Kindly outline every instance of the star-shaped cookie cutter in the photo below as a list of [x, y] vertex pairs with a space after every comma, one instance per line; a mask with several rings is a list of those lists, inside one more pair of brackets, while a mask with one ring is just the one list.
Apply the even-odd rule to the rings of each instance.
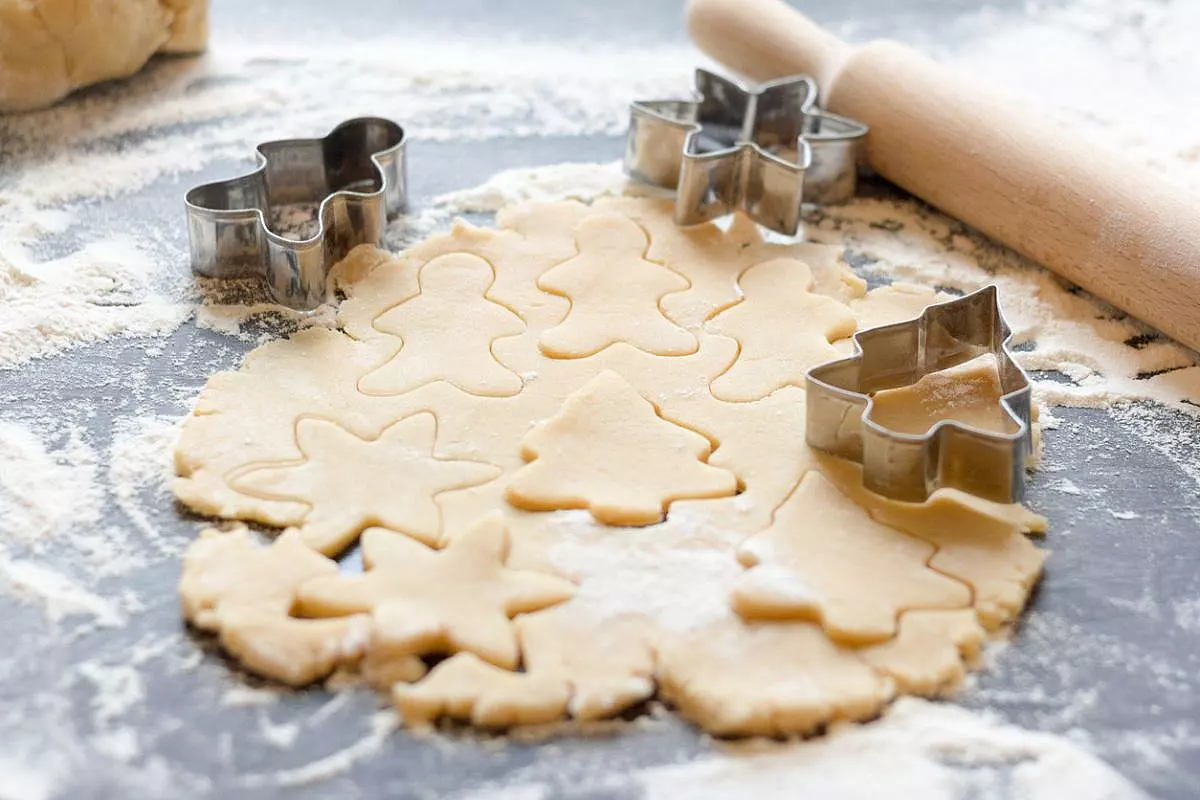
[[792, 76], [751, 87], [700, 68], [696, 70], [692, 99], [632, 102], [624, 159], [625, 172], [637, 181], [676, 192], [675, 221], [681, 225], [695, 225], [742, 210], [760, 225], [791, 236], [799, 230], [802, 202], [832, 204], [846, 201], [855, 194], [859, 154], [869, 129], [863, 124], [816, 108], [817, 86], [807, 76]]
[[[806, 436], [809, 446], [862, 464], [864, 486], [877, 493], [901, 501], [922, 502], [936, 489], [950, 486], [999, 503], [1019, 502], [1023, 494], [1025, 465], [1032, 450], [1031, 390], [1028, 378], [1007, 347], [1012, 333], [1001, 312], [996, 286], [990, 285], [953, 301], [928, 306], [916, 319], [861, 331], [854, 336], [855, 354], [811, 369], [806, 380]], [[995, 356], [1002, 393], [1000, 403], [1015, 425], [1011, 433], [984, 430], [958, 421], [942, 420], [920, 435], [892, 431], [871, 419], [874, 392], [913, 384], [925, 375], [952, 367], [989, 352]]]
[[[248, 174], [195, 187], [185, 196], [192, 266], [197, 275], [222, 278], [259, 276], [263, 278], [274, 301], [298, 309], [313, 309], [327, 299], [328, 270], [359, 243], [380, 244], [387, 218], [403, 209], [406, 201], [405, 133], [398, 124], [382, 118], [366, 117], [347, 120], [322, 138], [272, 141], [257, 146], [258, 168]], [[288, 238], [271, 229], [267, 216], [283, 205], [319, 203], [316, 233], [303, 239]]]

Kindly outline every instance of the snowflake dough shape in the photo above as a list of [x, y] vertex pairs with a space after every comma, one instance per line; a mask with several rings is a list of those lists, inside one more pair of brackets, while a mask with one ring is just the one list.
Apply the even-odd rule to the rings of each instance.
[[255, 544], [245, 528], [225, 533], [210, 528], [191, 544], [184, 556], [179, 592], [184, 617], [199, 629], [218, 632], [222, 645], [248, 669], [297, 687], [327, 676], [337, 666], [358, 659], [367, 643], [370, 626], [369, 617], [359, 615], [327, 620], [294, 619], [289, 616], [299, 586], [313, 578], [337, 573], [337, 564], [306, 547], [296, 530], [285, 531], [268, 548]]
[[695, 353], [699, 346], [695, 336], [672, 322], [663, 313], [658, 303], [666, 294], [685, 291], [691, 286], [687, 279], [668, 268], [643, 258], [649, 245], [646, 234], [636, 223], [623, 216], [597, 215], [585, 219], [576, 232], [579, 255], [543, 273], [536, 283], [542, 290], [565, 297], [572, 303], [566, 318], [558, 325], [544, 332], [540, 339], [541, 351], [550, 357], [570, 359], [590, 356], [621, 341], [654, 355], [679, 356]]
[[375, 629], [370, 648], [399, 656], [468, 652], [502, 668], [514, 669], [519, 661], [519, 649], [511, 618], [518, 614], [540, 610], [570, 598], [575, 586], [565, 579], [542, 573], [507, 569], [505, 565], [510, 541], [502, 515], [490, 514], [469, 531], [453, 537], [445, 549], [439, 551], [394, 532], [373, 527], [362, 535], [364, 575], [329, 575], [303, 583], [297, 594], [297, 612], [308, 617], [338, 617], [361, 612], [374, 612]]
[[[711, 317], [706, 330], [736, 339], [740, 345], [739, 356], [729, 370], [714, 380], [710, 388], [715, 398], [730, 402], [748, 402], [760, 399], [786, 385], [804, 386], [806, 373], [812, 367], [838, 357], [838, 350], [830, 343], [852, 334], [856, 327], [855, 318], [846, 306], [828, 297], [812, 293], [814, 279], [807, 265], [795, 259], [775, 259], [751, 267], [738, 279], [743, 300]], [[764, 319], [781, 320], [798, 319], [805, 324], [763, 324]]]
[[305, 544], [330, 556], [341, 552], [366, 528], [375, 524], [398, 531], [435, 546], [441, 537], [441, 513], [434, 499], [440, 493], [482, 484], [498, 477], [501, 471], [492, 465], [468, 460], [439, 458], [435, 452], [437, 421], [432, 413], [417, 413], [389, 425], [374, 439], [361, 439], [331, 421], [305, 417], [296, 423], [296, 440], [304, 461], [256, 466], [237, 475], [231, 482], [237, 490], [266, 497], [297, 500], [310, 505], [301, 530]]
[[358, 386], [364, 393], [385, 395], [402, 394], [436, 381], [445, 381], [465, 392], [476, 395], [505, 397], [517, 394], [523, 388], [520, 377], [497, 361], [491, 349], [494, 340], [523, 333], [526, 325], [516, 313], [486, 296], [495, 279], [492, 266], [480, 257], [464, 253], [440, 255], [422, 266], [418, 274], [420, 293], [387, 311], [375, 320], [374, 327], [378, 330], [402, 338], [403, 346], [393, 358], [361, 379]]
[[705, 463], [713, 447], [705, 436], [662, 418], [654, 407], [617, 373], [605, 370], [568, 398], [558, 414], [536, 427], [524, 440], [524, 455], [531, 462], [517, 472], [506, 489], [509, 503], [528, 510], [588, 509], [599, 523], [620, 526], [643, 526], [662, 522], [672, 501], [688, 498], [711, 498], [735, 495], [739, 488], [735, 474]]
[[855, 646], [893, 638], [901, 611], [917, 608], [948, 609], [969, 607], [972, 597], [967, 585], [931, 570], [927, 565], [936, 549], [930, 544], [872, 520], [867, 511], [844, 495], [818, 472], [810, 470], [776, 513], [771, 526], [742, 543], [737, 557], [750, 568], [732, 591], [733, 608], [747, 620], [793, 619], [820, 622], [831, 639]]

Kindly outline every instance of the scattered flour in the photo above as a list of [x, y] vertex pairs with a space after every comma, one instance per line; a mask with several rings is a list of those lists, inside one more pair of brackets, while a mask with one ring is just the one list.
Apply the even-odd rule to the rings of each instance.
[[90, 615], [100, 627], [117, 627], [126, 623], [126, 616], [114, 600], [102, 597], [82, 585], [77, 581], [46, 566], [30, 560], [9, 558], [0, 553], [0, 587], [5, 588], [8, 593], [22, 599], [35, 599], [43, 602], [48, 619], [55, 623], [71, 616]]
[[17, 542], [31, 544], [98, 523], [103, 505], [103, 489], [98, 482], [99, 456], [78, 431], [71, 430], [60, 436], [38, 432], [23, 424], [0, 420], [0, 549]]
[[117, 336], [152, 336], [166, 334], [178, 327], [190, 314], [190, 304], [161, 294], [155, 283], [160, 265], [132, 241], [120, 237], [101, 239], [63, 257], [40, 262], [18, 238], [6, 236], [0, 228], [0, 300], [5, 312], [0, 317], [0, 371], [71, 348]]
[[[572, 780], [571, 787], [589, 796], [635, 796], [655, 800], [722, 800], [733, 797], [808, 797], [844, 800], [962, 800], [1059, 800], [1145, 800], [1146, 795], [1078, 744], [1066, 738], [1026, 730], [1007, 724], [990, 713], [973, 712], [956, 706], [907, 697], [893, 704], [882, 719], [867, 725], [843, 725], [812, 741], [717, 743], [717, 751], [673, 765], [620, 771], [604, 768]], [[488, 784], [456, 796], [456, 800], [502, 798], [550, 800], [559, 784], [537, 777], [517, 782]]]
[[631, 187], [618, 161], [607, 164], [571, 163], [543, 167], [512, 169], [499, 172], [477, 187], [453, 192], [435, 197], [433, 207], [453, 213], [478, 213], [495, 212], [509, 205], [527, 202], [553, 202], [567, 200], [591, 201], [607, 195], [619, 195]]
[[[353, 76], [362, 111], [395, 116], [422, 142], [446, 142], [518, 136], [620, 134], [628, 100], [683, 91], [697, 56], [686, 48], [619, 50], [552, 43], [404, 42], [313, 43], [297, 61], [294, 45], [225, 40], [203, 61], [163, 60], [123, 87], [91, 92], [47, 111], [0, 119], [0, 157], [19, 165], [0, 186], [0, 370], [116, 336], [164, 336], [195, 312], [198, 325], [240, 336], [248, 320], [280, 309], [212, 303], [199, 307], [182, 248], [155, 236], [84, 229], [77, 208], [98, 199], [127, 195], [182, 172], [248, 162], [254, 144], [275, 137], [322, 134], [349, 113], [328, 103]], [[1143, 0], [1077, 0], [1064, 6], [1029, 3], [1023, 17], [983, 9], [957, 32], [965, 45], [940, 52], [946, 61], [1058, 105], [1070, 120], [1175, 181], [1200, 189], [1200, 109], [1171, 101], [1200, 94], [1193, 33], [1200, 24], [1200, 4]], [[966, 291], [996, 281], [1023, 348], [1022, 364], [1057, 376], [1037, 376], [1036, 391], [1042, 403], [1099, 406], [1146, 398], [1191, 413], [1186, 401], [1200, 397], [1200, 370], [1190, 353], [916, 202], [864, 199], [808, 217], [809, 236], [842, 244], [881, 274]], [[775, 793], [883, 797], [1071, 797], [1104, 800], [1141, 796], [1109, 769], [1065, 738], [1024, 731], [954, 707], [904, 698], [877, 724], [843, 730], [825, 740], [638, 772], [630, 778], [650, 797], [703, 797]], [[176, 549], [159, 538], [152, 515], [164, 502], [175, 419], [147, 415], [118, 422], [107, 451], [73, 430], [0, 420], [0, 586], [43, 603], [51, 621], [84, 614], [102, 626], [123, 625], [136, 601], [124, 596], [107, 597], [38, 559], [43, 548], [66, 539], [97, 575], [121, 574]], [[140, 748], [132, 729], [112, 724], [95, 745], [115, 763], [84, 753], [71, 733], [9, 741], [0, 757], [1, 799], [58, 797], [74, 773], [100, 776], [104, 785], [167, 794], [204, 794], [204, 784], [182, 786], [166, 765], [150, 757], [134, 771], [121, 771]], [[623, 584], [573, 600], [589, 613], [619, 613], [627, 599], [671, 628], [684, 628], [729, 612], [710, 600], [739, 571], [735, 564], [690, 564], [690, 580], [702, 569], [712, 584], [674, 586], [670, 564], [653, 566], [653, 549], [632, 541], [609, 548], [563, 548], [554, 558], [567, 572], [621, 574]], [[520, 200], [588, 199], [622, 190], [618, 166], [607, 163], [506, 170], [475, 189], [446, 193], [391, 224], [389, 246], [415, 241], [460, 213], [485, 213]], [[300, 769], [242, 776], [245, 787], [300, 787], [337, 775], [379, 751], [396, 725], [393, 713], [382, 711], [363, 740]], [[87, 662], [78, 668], [99, 693], [92, 715], [112, 723], [146, 691], [137, 668]], [[1162, 433], [1145, 405], [1128, 404], [1113, 413], [1200, 481], [1191, 434]], [[235, 686], [220, 701], [232, 707], [275, 703], [277, 692]], [[1170, 612], [1181, 631], [1200, 631], [1200, 600], [1177, 600]], [[1193, 734], [1129, 743], [1148, 763]], [[298, 737], [291, 724], [273, 724], [262, 710], [263, 739], [285, 748]], [[506, 788], [486, 796], [541, 797], [549, 793], [535, 786]], [[129, 525], [98, 526], [110, 501]], [[330, 308], [290, 323], [332, 325]], [[586, 522], [571, 518], [563, 535], [587, 538]], [[85, 242], [57, 251], [55, 242], [72, 232]], [[1062, 479], [1057, 490], [1076, 495], [1080, 488]], [[1029, 52], [1054, 52], [1054, 62], [1028, 57]]]
[[153, 522], [151, 515], [153, 507], [161, 509], [161, 500], [167, 493], [174, 474], [173, 450], [183, 418], [149, 416], [119, 419], [115, 424], [108, 459], [106, 482], [115, 504], [141, 535], [141, 545], [149, 545], [161, 551], [174, 552], [163, 546], [160, 527]]
[[92, 660], [81, 663], [76, 668], [80, 675], [92, 684], [91, 699], [92, 717], [98, 727], [104, 727], [145, 700], [146, 692], [140, 671], [130, 664], [110, 664]]
[[759, 746], [761, 751], [703, 758], [687, 764], [646, 770], [635, 776], [648, 800], [725, 798], [735, 796], [803, 796], [869, 800], [921, 797], [925, 800], [953, 800], [957, 798], [1047, 800], [1069, 797], [1079, 800], [1130, 800], [1147, 797], [1097, 758], [1067, 740], [1006, 725], [994, 716], [906, 697], [896, 702], [882, 720], [867, 726], [838, 729], [824, 739], [797, 745]]
[[244, 787], [296, 787], [314, 784], [339, 774], [356, 764], [380, 751], [384, 743], [399, 726], [398, 717], [392, 709], [377, 712], [369, 718], [369, 731], [356, 742], [330, 755], [313, 761], [302, 767], [274, 772], [243, 775], [239, 782]]
[[596, 524], [589, 511], [555, 512], [549, 519], [559, 542], [551, 548], [550, 560], [556, 568], [579, 583], [579, 590], [563, 608], [592, 619], [604, 619], [625, 614], [642, 613], [669, 630], [681, 631], [701, 627], [731, 615], [727, 597], [744, 570], [730, 554], [734, 542], [726, 541], [724, 547], [687, 547], [707, 537], [721, 537], [719, 531], [706, 531], [686, 516], [674, 512], [647, 537], [636, 531], [615, 537]]

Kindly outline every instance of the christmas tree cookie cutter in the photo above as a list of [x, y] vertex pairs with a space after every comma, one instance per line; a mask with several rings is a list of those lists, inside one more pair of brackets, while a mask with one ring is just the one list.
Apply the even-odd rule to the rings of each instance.
[[868, 129], [864, 124], [816, 108], [817, 87], [809, 76], [790, 76], [752, 87], [702, 69], [695, 70], [694, 96], [688, 100], [637, 101], [631, 104], [624, 160], [625, 173], [639, 182], [676, 192], [675, 221], [681, 225], [695, 225], [741, 210], [759, 224], [786, 235], [795, 235], [799, 228], [802, 202], [832, 204], [846, 201], [855, 194], [859, 157]]
[[[379, 244], [388, 218], [403, 209], [406, 201], [406, 135], [400, 125], [382, 118], [366, 117], [347, 120], [322, 138], [272, 141], [258, 145], [258, 168], [240, 177], [197, 186], [187, 193], [185, 200], [193, 272], [205, 277], [262, 277], [274, 301], [299, 310], [313, 309], [327, 299], [328, 270], [358, 244]], [[281, 205], [319, 203], [316, 232], [303, 239], [290, 239], [271, 229], [267, 216]]]
[[[918, 318], [862, 331], [854, 335], [855, 355], [815, 367], [806, 374], [806, 440], [811, 447], [863, 464], [863, 484], [872, 491], [899, 501], [923, 502], [936, 488], [953, 487], [1001, 504], [1021, 501], [1026, 461], [1032, 451], [1031, 390], [1029, 379], [1008, 350], [1012, 332], [1002, 314], [996, 287], [991, 285], [955, 300], [928, 306]], [[873, 396], [876, 391], [914, 384], [922, 377], [989, 353], [995, 357], [1001, 390], [1000, 404], [1015, 425], [1011, 433], [988, 430], [945, 419], [919, 435], [890, 430], [871, 419]]]

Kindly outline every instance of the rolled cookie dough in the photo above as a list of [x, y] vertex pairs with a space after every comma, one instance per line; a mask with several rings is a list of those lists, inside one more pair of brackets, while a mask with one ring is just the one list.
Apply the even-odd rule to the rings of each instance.
[[[338, 308], [338, 330], [314, 327], [251, 352], [240, 370], [211, 378], [178, 442], [176, 496], [200, 513], [299, 528], [263, 553], [232, 540], [225, 552], [266, 566], [324, 540], [331, 513], [348, 516], [332, 553], [360, 537], [365, 574], [335, 574], [321, 556], [304, 559], [322, 573], [279, 588], [290, 616], [272, 606], [269, 631], [301, 636], [316, 681], [332, 666], [359, 674], [390, 695], [409, 726], [451, 716], [484, 727], [613, 716], [656, 695], [708, 732], [724, 735], [807, 735], [835, 722], [871, 719], [898, 692], [941, 694], [961, 679], [986, 634], [1018, 616], [1045, 557], [1025, 536], [1045, 523], [1019, 506], [999, 506], [946, 490], [922, 504], [898, 503], [865, 491], [860, 466], [818, 454], [805, 445], [804, 369], [837, 354], [856, 327], [909, 318], [937, 296], [932, 290], [892, 286], [869, 292], [831, 246], [766, 243], [753, 225], [676, 227], [669, 202], [617, 197], [589, 206], [571, 203], [514, 207], [499, 213], [495, 230], [460, 223], [391, 260], [361, 249], [340, 270], [348, 299]], [[980, 359], [879, 398], [880, 413], [902, 429], [922, 429], [944, 417], [1001, 427], [994, 360]], [[227, 595], [205, 600], [220, 610], [246, 602], [205, 554], [216, 545], [201, 539], [188, 554], [185, 584], [222, 586]], [[232, 612], [222, 612], [221, 645], [252, 671], [290, 682], [298, 678], [229, 633]], [[367, 617], [372, 631], [359, 650], [330, 648], [325, 624]], [[421, 421], [421, 439], [404, 440], [409, 457], [389, 445], [403, 420]], [[491, 466], [467, 480], [432, 480], [452, 468]], [[314, 446], [313, 429], [326, 431], [335, 447]]]
[[29, 0], [0, 0], [0, 112], [28, 110], [51, 105], [76, 89], [110, 79], [126, 77], [138, 71], [156, 53], [191, 53], [203, 51], [206, 45], [208, 0]]

